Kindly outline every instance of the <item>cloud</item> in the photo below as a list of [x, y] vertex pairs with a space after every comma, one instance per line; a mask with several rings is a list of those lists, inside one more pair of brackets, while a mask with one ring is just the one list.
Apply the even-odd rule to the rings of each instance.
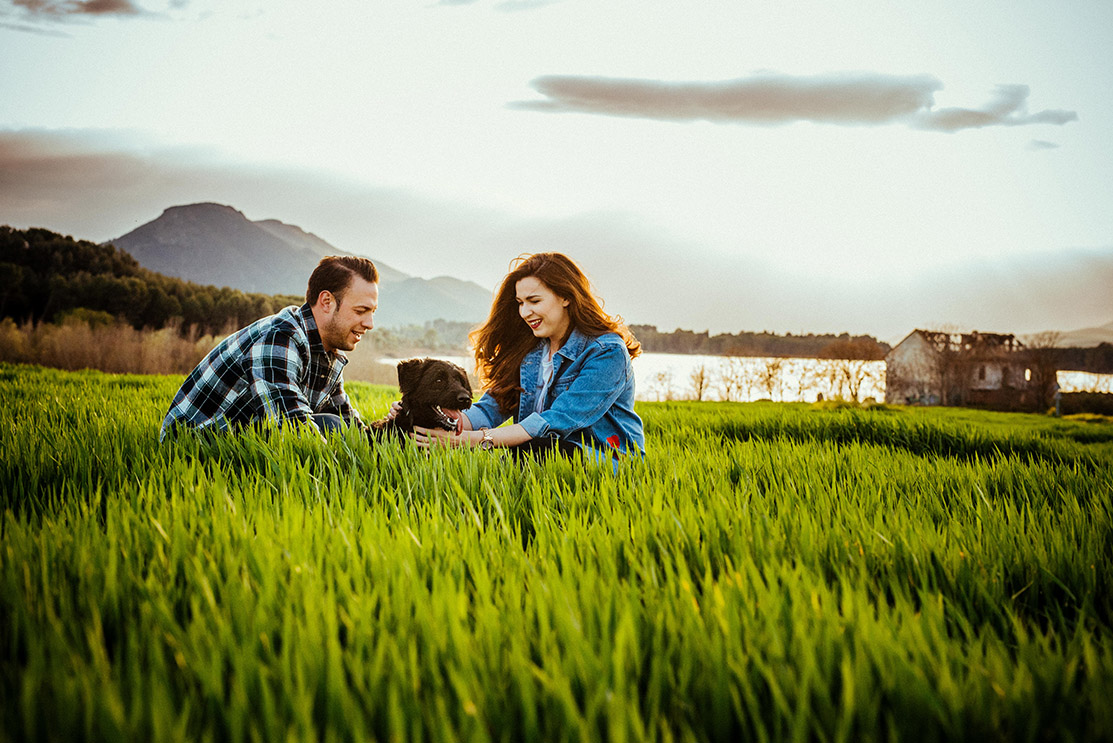
[[[524, 11], [533, 10], [554, 4], [563, 0], [504, 0], [494, 5], [495, 10], [506, 12]], [[440, 0], [436, 5], [447, 6], [456, 6], [473, 5], [479, 2], [479, 0]]]
[[144, 10], [130, 0], [10, 0], [10, 6], [20, 9], [25, 17], [52, 19], [60, 19], [73, 16], [131, 16], [144, 14]]
[[1061, 110], [1045, 110], [1030, 115], [1026, 110], [1026, 102], [1030, 91], [1027, 85], [998, 85], [992, 99], [981, 109], [948, 108], [923, 112], [916, 117], [914, 126], [925, 129], [946, 132], [990, 126], [1021, 126], [1033, 124], [1049, 124], [1062, 125], [1078, 119], [1076, 112]]
[[944, 88], [940, 80], [927, 74], [897, 76], [877, 73], [842, 73], [802, 76], [763, 72], [745, 78], [713, 82], [671, 82], [658, 80], [573, 76], [541, 76], [530, 83], [545, 99], [513, 102], [508, 107], [521, 110], [559, 113], [574, 112], [673, 121], [698, 121], [773, 126], [802, 121], [842, 125], [883, 125], [901, 123], [920, 129], [947, 132], [997, 125], [1063, 124], [1078, 118], [1073, 111], [1047, 110], [1032, 114], [1025, 113], [1029, 87], [1021, 85], [998, 86], [991, 101], [980, 109], [950, 108], [934, 110], [934, 94]]
[[[402, 189], [378, 187], [306, 170], [226, 162], [213, 153], [161, 148], [149, 141], [136, 144], [129, 133], [104, 131], [0, 131], [0, 223], [22, 228], [36, 226], [98, 242], [115, 238], [157, 217], [168, 206], [211, 201], [233, 206], [254, 219], [276, 218], [315, 233], [340, 249], [363, 254], [414, 276], [450, 275], [493, 288], [506, 271], [510, 260], [522, 251], [566, 250], [584, 265], [611, 310], [634, 322], [687, 327], [706, 327], [713, 312], [716, 327], [778, 326], [762, 310], [781, 306], [784, 288], [774, 273], [741, 256], [724, 265], [700, 256], [700, 247], [685, 236], [669, 235], [632, 214], [601, 212], [546, 219], [517, 217], [497, 209], [427, 197]], [[747, 276], [747, 303], [736, 302], [737, 276]], [[792, 318], [793, 327], [806, 327], [802, 319]], [[801, 296], [793, 307], [810, 307]]]
[[561, 2], [563, 0], [505, 0], [494, 7], [497, 10], [506, 12], [527, 11], [534, 10]]
[[417, 277], [453, 276], [493, 288], [519, 252], [550, 250], [566, 251], [584, 266], [610, 311], [631, 322], [718, 332], [769, 330], [779, 332], [868, 332], [894, 342], [915, 327], [944, 322], [985, 330], [1032, 332], [1052, 327], [1071, 328], [1110, 322], [1109, 284], [1113, 283], [1113, 245], [1087, 252], [1055, 250], [1046, 255], [959, 264], [928, 271], [911, 268], [866, 276], [853, 264], [849, 276], [817, 272], [789, 255], [715, 254], [690, 236], [673, 233], [638, 214], [602, 211], [545, 218], [516, 216], [494, 208], [424, 196], [404, 189], [374, 186], [315, 171], [230, 162], [215, 152], [166, 148], [128, 132], [76, 130], [0, 130], [0, 223], [20, 228], [40, 227], [94, 241], [113, 239], [157, 217], [166, 207], [207, 201], [231, 205], [254, 219], [276, 218], [315, 233], [342, 250], [360, 253]]
[[1060, 145], [1056, 143], [1042, 140], [1032, 140], [1029, 145], [1029, 149], [1034, 150], [1043, 150], [1056, 149], [1060, 147]]
[[16, 23], [0, 22], [0, 28], [6, 28], [11, 30], [61, 38], [71, 38], [69, 34], [52, 29], [41, 28], [34, 26]]

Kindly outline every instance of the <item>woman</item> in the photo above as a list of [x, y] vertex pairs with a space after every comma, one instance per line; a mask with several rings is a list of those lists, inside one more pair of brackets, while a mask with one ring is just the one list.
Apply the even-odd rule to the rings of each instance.
[[[456, 446], [471, 445], [486, 449], [508, 447], [518, 453], [556, 450], [568, 455], [586, 446], [599, 453], [641, 455], [645, 445], [642, 421], [634, 411], [634, 378], [631, 359], [640, 353], [640, 345], [620, 319], [606, 314], [593, 294], [587, 277], [571, 259], [558, 252], [519, 257], [499, 288], [487, 322], [470, 334], [484, 396], [459, 417], [456, 433], [415, 428], [415, 441], [424, 448], [436, 441]], [[512, 416], [515, 424], [499, 427]]]

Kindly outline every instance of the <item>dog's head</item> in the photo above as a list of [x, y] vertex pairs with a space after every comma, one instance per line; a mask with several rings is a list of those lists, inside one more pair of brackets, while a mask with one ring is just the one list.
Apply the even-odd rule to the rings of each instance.
[[465, 370], [456, 364], [444, 360], [424, 358], [401, 361], [397, 367], [399, 387], [402, 394], [402, 409], [412, 417], [413, 424], [427, 428], [441, 428], [447, 430], [455, 430], [461, 411], [470, 407], [472, 403], [472, 390]]

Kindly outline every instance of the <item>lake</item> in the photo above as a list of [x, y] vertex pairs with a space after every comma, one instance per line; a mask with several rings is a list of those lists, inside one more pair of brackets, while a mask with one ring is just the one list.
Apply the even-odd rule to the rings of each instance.
[[[729, 357], [706, 355], [644, 353], [633, 361], [637, 399], [649, 401], [679, 400], [744, 401], [767, 399], [778, 401], [816, 401], [819, 397], [830, 398], [835, 396], [882, 399], [884, 391], [884, 361], [839, 361], [793, 358]], [[475, 365], [470, 357], [437, 355], [472, 371]], [[395, 364], [398, 359], [381, 359], [382, 363]]]
[[[647, 401], [683, 400], [732, 401], [753, 401], [763, 399], [787, 402], [814, 402], [820, 397], [883, 401], [885, 389], [885, 361], [855, 361], [796, 358], [732, 357], [662, 353], [644, 353], [633, 361], [637, 399]], [[1058, 380], [1062, 392], [1092, 391], [1113, 392], [1113, 375], [1060, 370]], [[474, 367], [471, 357], [437, 355], [472, 371]], [[398, 359], [380, 359], [382, 363], [395, 364]]]

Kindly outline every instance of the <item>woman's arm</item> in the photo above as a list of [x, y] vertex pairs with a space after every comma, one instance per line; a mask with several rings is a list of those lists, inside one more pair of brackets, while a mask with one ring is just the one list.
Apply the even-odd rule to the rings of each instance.
[[475, 447], [481, 445], [486, 434], [493, 447], [511, 447], [529, 441], [532, 437], [519, 423], [492, 429], [472, 430], [470, 421], [465, 416], [463, 420], [464, 430], [457, 433], [436, 429], [428, 429], [415, 426], [413, 437], [417, 445], [423, 449], [438, 445], [456, 447]]

